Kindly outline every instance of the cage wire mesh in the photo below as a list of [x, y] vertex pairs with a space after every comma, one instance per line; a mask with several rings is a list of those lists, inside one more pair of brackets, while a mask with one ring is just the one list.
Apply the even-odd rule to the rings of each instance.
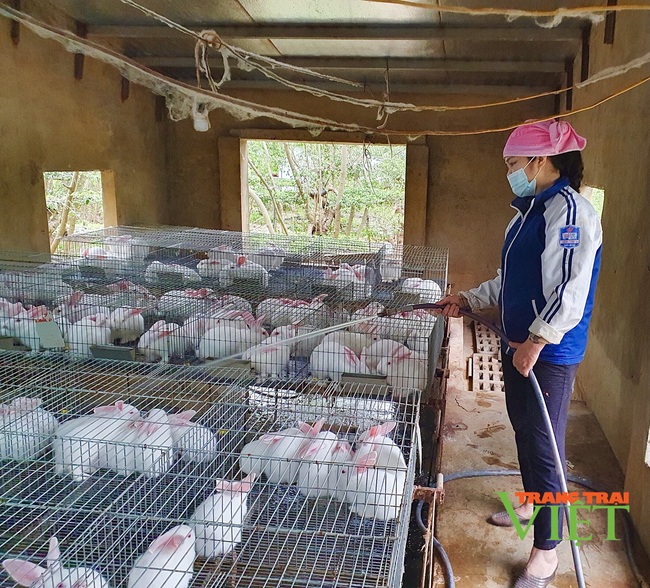
[[[44, 576], [57, 582], [76, 579], [83, 567], [97, 586], [288, 587], [396, 587], [401, 584], [416, 464], [420, 393], [415, 390], [395, 395], [385, 386], [350, 383], [291, 381], [261, 382], [238, 370], [224, 370], [217, 374], [206, 368], [93, 360], [74, 362], [65, 355], [31, 355], [0, 351], [1, 442], [4, 450], [0, 481], [3, 516], [0, 520], [0, 554], [3, 560], [20, 560], [41, 566]], [[158, 536], [179, 528], [196, 536], [147, 564], [156, 577], [143, 584], [133, 583], [133, 570], [144, 564], [141, 558]], [[48, 543], [55, 536], [61, 548], [59, 564], [47, 567]], [[178, 554], [181, 548], [191, 554], [185, 577]], [[260, 471], [249, 487], [242, 469]], [[341, 453], [318, 453], [327, 441]], [[153, 420], [161, 426], [153, 433], [142, 427]], [[0, 586], [14, 586], [7, 573], [3, 572]], [[21, 453], [28, 441], [32, 443], [33, 454]], [[253, 450], [255, 444], [267, 447], [266, 453]], [[75, 480], [73, 474], [92, 466]], [[52, 437], [52, 419], [59, 421]], [[152, 458], [137, 462], [142, 453]], [[370, 429], [370, 440], [360, 434]], [[202, 433], [187, 437], [187, 430]], [[123, 465], [116, 470], [112, 458]], [[133, 438], [133, 430], [145, 436]]]
[[[384, 378], [393, 388], [424, 388], [431, 384], [442, 340], [444, 326], [431, 315], [421, 311], [400, 312], [388, 318], [376, 318], [379, 310], [398, 311], [413, 303], [438, 301], [445, 289], [447, 276], [447, 249], [377, 244], [320, 238], [239, 233], [182, 227], [113, 227], [66, 237], [63, 254], [48, 256], [0, 254], [0, 329], [0, 334], [31, 350], [68, 348], [75, 356], [95, 355], [192, 364], [225, 359], [244, 359], [262, 376], [291, 378], [310, 377], [340, 379], [345, 374]], [[43, 333], [47, 322], [57, 324], [62, 335], [50, 339]], [[319, 330], [339, 325], [341, 332], [325, 334]], [[36, 306], [26, 310], [16, 304]]]

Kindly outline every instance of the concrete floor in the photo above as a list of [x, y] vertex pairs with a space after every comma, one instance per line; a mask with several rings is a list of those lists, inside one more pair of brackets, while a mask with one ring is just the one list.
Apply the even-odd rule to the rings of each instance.
[[[509, 588], [525, 563], [532, 545], [532, 531], [522, 542], [512, 528], [497, 528], [485, 522], [490, 514], [504, 508], [495, 492], [507, 491], [514, 502], [513, 492], [522, 490], [520, 478], [515, 476], [466, 479], [449, 482], [446, 486], [444, 503], [439, 507], [436, 534], [450, 556], [458, 588]], [[471, 392], [466, 377], [466, 358], [472, 354], [472, 329], [458, 320], [452, 320], [450, 343], [450, 376], [448, 388], [442, 463], [442, 474], [477, 469], [518, 468], [513, 432], [506, 413], [503, 393]], [[572, 466], [570, 472], [587, 478], [599, 485], [622, 490], [623, 476], [611, 450], [594, 416], [582, 401], [571, 402], [567, 439], [567, 458]], [[628, 565], [622, 541], [606, 541], [606, 515], [601, 512], [586, 515], [591, 521], [591, 527], [579, 527], [583, 534], [593, 533], [593, 540], [583, 544], [581, 551], [586, 582], [589, 588], [625, 588], [637, 586]], [[569, 541], [564, 541], [559, 548], [560, 565], [553, 587], [558, 588], [577, 587]], [[444, 580], [439, 573], [436, 586], [444, 587]], [[581, 491], [580, 487], [570, 484], [569, 490]], [[621, 525], [617, 525], [617, 536], [622, 537]]]

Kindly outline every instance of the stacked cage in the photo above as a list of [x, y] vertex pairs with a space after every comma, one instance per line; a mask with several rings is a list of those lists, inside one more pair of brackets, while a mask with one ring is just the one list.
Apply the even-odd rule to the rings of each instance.
[[[199, 229], [116, 227], [69, 237], [63, 244], [67, 253], [46, 259], [0, 260], [0, 317], [2, 333], [28, 349], [67, 347], [76, 357], [103, 356], [188, 364], [244, 360], [262, 377], [351, 379], [386, 382], [394, 388], [427, 388], [432, 381], [443, 336], [443, 324], [426, 311], [400, 311], [411, 304], [438, 301], [446, 285], [447, 250], [421, 247], [395, 247], [329, 239], [256, 235]], [[44, 332], [54, 322], [62, 334], [49, 339]], [[377, 317], [379, 311], [396, 312], [391, 317]]]
[[402, 576], [416, 463], [420, 393], [416, 390], [392, 394], [388, 387], [353, 383], [285, 381], [270, 388], [240, 369], [214, 372], [205, 366], [187, 367], [90, 359], [82, 364], [65, 355], [31, 356], [14, 352], [0, 352], [1, 486], [0, 553], [5, 571], [0, 586], [13, 586], [12, 578], [27, 585], [42, 580], [46, 586], [157, 588], [285, 586], [328, 587], [400, 586]]

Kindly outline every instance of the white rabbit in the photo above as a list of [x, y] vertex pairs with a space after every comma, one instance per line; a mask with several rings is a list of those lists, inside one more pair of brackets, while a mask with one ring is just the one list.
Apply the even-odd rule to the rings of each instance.
[[398, 399], [403, 397], [407, 393], [408, 389], [417, 389], [424, 390], [427, 385], [427, 362], [409, 350], [405, 351], [401, 350], [397, 350], [394, 354], [387, 358], [383, 358], [379, 363], [377, 367], [377, 372], [387, 377], [387, 384], [393, 388], [393, 397]]
[[85, 317], [98, 314], [105, 314], [109, 315], [110, 311], [105, 304], [107, 300], [106, 297], [99, 297], [85, 294], [79, 290], [66, 297], [57, 299], [58, 304], [52, 312], [55, 320], [60, 317], [65, 318], [74, 324]]
[[277, 327], [291, 324], [291, 303], [294, 302], [290, 299], [282, 299], [271, 298], [263, 300], [259, 303], [255, 314], [258, 316], [264, 315], [267, 319], [268, 323]]
[[195, 271], [188, 267], [178, 264], [164, 264], [155, 260], [145, 269], [145, 279], [150, 282], [157, 282], [160, 278], [160, 274], [171, 273], [180, 275], [183, 279], [183, 282], [187, 284], [201, 281], [201, 276]]
[[72, 325], [68, 331], [68, 339], [69, 349], [72, 354], [87, 357], [91, 355], [90, 347], [96, 345], [111, 345], [111, 330], [109, 326], [109, 316], [102, 314], [98, 314], [84, 317]]
[[137, 348], [145, 357], [146, 361], [151, 362], [160, 360], [164, 363], [168, 363], [171, 357], [182, 355], [185, 344], [185, 340], [179, 336], [180, 326], [174, 323], [167, 323], [161, 320], [153, 324], [148, 331], [141, 336]]
[[290, 359], [291, 351], [289, 345], [283, 345], [279, 342], [275, 343], [269, 340], [271, 336], [261, 343], [245, 351], [242, 355], [242, 359], [250, 361], [253, 369], [263, 376], [280, 376], [286, 371], [288, 363]]
[[365, 362], [371, 372], [376, 372], [379, 363], [383, 358], [390, 357], [395, 351], [408, 351], [407, 347], [400, 343], [391, 339], [382, 339], [365, 348], [361, 352], [360, 359]]
[[310, 362], [312, 374], [318, 378], [329, 378], [338, 382], [341, 378], [342, 373], [356, 373], [365, 374], [370, 373], [368, 369], [352, 350], [338, 343], [330, 342], [323, 342], [315, 348], [310, 357]]
[[213, 461], [219, 454], [219, 442], [217, 436], [207, 427], [190, 421], [196, 413], [193, 409], [179, 413], [167, 415], [171, 426], [171, 432], [175, 448], [180, 453], [183, 460], [189, 462], [206, 462]]
[[20, 314], [25, 311], [25, 310], [21, 302], [12, 303], [4, 298], [0, 298], [0, 318], [10, 318]]
[[406, 479], [406, 472], [399, 471], [394, 472], [374, 467], [377, 455], [374, 451], [362, 454], [356, 454], [351, 467], [347, 468], [345, 496], [351, 511], [362, 517], [378, 519], [387, 521], [398, 518], [401, 509]]
[[9, 336], [11, 336], [21, 344], [34, 351], [38, 351], [41, 347], [40, 342], [40, 337], [36, 329], [36, 323], [34, 319], [27, 316], [23, 313], [13, 317], [5, 319], [4, 323]]
[[222, 245], [212, 249], [208, 251], [208, 259], [211, 260], [219, 261], [236, 263], [239, 256], [230, 246], [226, 245]]
[[106, 288], [110, 293], [108, 297], [109, 300], [108, 305], [112, 308], [126, 306], [142, 308], [153, 310], [157, 309], [157, 298], [144, 286], [123, 279], [106, 286]]
[[216, 480], [216, 493], [210, 496], [200, 504], [190, 518], [196, 532], [196, 547], [197, 555], [208, 559], [217, 557], [228, 553], [241, 541], [243, 525], [248, 509], [247, 498], [257, 475], [253, 473], [248, 475], [241, 481]]
[[58, 421], [54, 415], [40, 407], [42, 400], [35, 398], [16, 398], [0, 409], [0, 457], [18, 460], [26, 460], [35, 459], [49, 446], [51, 438], [58, 426]]
[[195, 315], [186, 320], [183, 324], [174, 334], [179, 340], [178, 343], [179, 348], [182, 347], [182, 356], [188, 349], [195, 352], [201, 340], [207, 329], [206, 323], [206, 319]]
[[367, 317], [367, 321], [350, 326], [350, 331], [364, 333], [375, 333], [379, 331], [381, 323], [380, 319], [377, 315], [385, 310], [385, 308], [381, 303], [375, 302], [371, 302], [365, 308], [355, 311], [349, 319], [354, 320]]
[[328, 487], [328, 480], [330, 476], [330, 472], [336, 461], [335, 454], [339, 449], [341, 442], [335, 433], [328, 431], [319, 433], [311, 443], [303, 446], [296, 455], [302, 461], [299, 465], [296, 481], [300, 493], [307, 497], [316, 499], [329, 494]]
[[406, 278], [402, 284], [402, 292], [413, 294], [419, 294], [421, 302], [437, 302], [442, 296], [442, 291], [438, 283], [432, 280], [424, 280], [420, 278]]
[[242, 328], [241, 321], [219, 321], [215, 328], [206, 331], [198, 347], [197, 356], [201, 359], [215, 358], [220, 359], [243, 352], [249, 348], [260, 344], [269, 334], [262, 328], [263, 315], [256, 319], [251, 313], [242, 311], [241, 315], [247, 328]]
[[286, 255], [286, 251], [273, 243], [268, 244], [270, 245], [258, 249], [257, 252], [249, 255], [250, 261], [261, 265], [267, 270], [274, 270], [281, 266]]
[[270, 446], [264, 456], [265, 462], [264, 471], [269, 481], [276, 484], [283, 483], [291, 484], [295, 482], [298, 472], [300, 461], [297, 455], [304, 445], [308, 444], [321, 430], [325, 419], [320, 419], [312, 426], [301, 422], [297, 428], [294, 427], [281, 431], [264, 435], [260, 439]]
[[345, 494], [347, 481], [345, 468], [350, 466], [354, 458], [354, 453], [350, 444], [345, 441], [339, 441], [332, 454], [332, 463], [329, 467], [328, 475], [325, 481], [325, 489], [323, 493], [324, 496], [331, 496], [342, 502], [345, 500]]
[[259, 281], [264, 288], [268, 287], [269, 281], [269, 275], [266, 269], [262, 266], [247, 259], [246, 256], [241, 255], [237, 259], [235, 268], [234, 268], [227, 273], [235, 279], [245, 279]]
[[139, 308], [116, 308], [110, 315], [109, 322], [109, 326], [111, 330], [111, 340], [116, 340], [120, 343], [125, 343], [134, 342], [145, 333], [145, 325], [142, 313], [143, 309]]
[[115, 436], [112, 443], [108, 444], [105, 449], [100, 450], [100, 466], [111, 469], [124, 476], [128, 476], [135, 472], [141, 473], [148, 477], [158, 477], [166, 472], [172, 464], [174, 453], [174, 443], [166, 411], [159, 409], [153, 409], [148, 412], [147, 417], [132, 421], [120, 430], [120, 434]]
[[109, 236], [104, 241], [108, 248], [108, 250], [113, 256], [140, 262], [144, 261], [150, 250], [149, 246], [144, 240], [132, 237], [131, 235], [120, 235], [118, 236]]
[[217, 299], [216, 302], [220, 307], [233, 306], [235, 309], [252, 313], [252, 307], [250, 303], [245, 299], [239, 296], [234, 295], [226, 294]]
[[214, 291], [208, 288], [193, 289], [189, 288], [184, 290], [172, 290], [162, 295], [158, 303], [159, 312], [167, 313], [182, 314], [188, 316], [194, 314], [206, 314], [211, 307]]
[[98, 407], [94, 409], [94, 414], [73, 419], [60, 425], [53, 436], [52, 442], [55, 464], [55, 472], [60, 475], [70, 473], [74, 481], [83, 481], [93, 473], [99, 467], [102, 460], [106, 460], [106, 444], [123, 437], [130, 421], [138, 419], [140, 415], [136, 408], [121, 401], [117, 401], [114, 405]]
[[218, 279], [223, 269], [224, 270], [231, 270], [235, 268], [235, 264], [231, 261], [219, 260], [212, 260], [208, 259], [206, 260], [201, 260], [197, 265], [197, 273], [203, 278], [214, 278]]
[[148, 477], [158, 477], [166, 472], [172, 464], [174, 455], [174, 442], [170, 424], [166, 412], [161, 409], [152, 409], [147, 414], [146, 418], [131, 422], [130, 425], [138, 431], [138, 446], [135, 457], [135, 471], [141, 472]]
[[318, 329], [329, 326], [332, 320], [332, 313], [329, 307], [324, 303], [324, 299], [329, 295], [323, 294], [313, 298], [310, 302], [299, 300], [294, 301], [290, 306], [290, 322], [293, 324], [298, 324], [307, 326], [311, 326]]
[[[292, 324], [275, 328], [270, 334], [268, 338], [263, 341], [263, 344], [272, 344], [296, 337], [299, 333], [300, 328], [298, 324]], [[289, 346], [292, 353], [295, 353], [298, 342], [291, 342]]]
[[397, 469], [406, 471], [407, 467], [402, 451], [399, 447], [387, 434], [394, 430], [397, 424], [395, 421], [389, 421], [382, 424], [374, 426], [360, 434], [357, 441], [357, 455], [361, 455], [373, 451], [376, 453], [375, 467], [393, 470]]
[[323, 342], [335, 342], [351, 349], [357, 356], [361, 353], [363, 349], [372, 345], [380, 340], [380, 337], [376, 335], [359, 333], [355, 333], [347, 331], [336, 331], [325, 335]]
[[[362, 300], [370, 295], [371, 287], [366, 283], [365, 272], [365, 266], [354, 266], [358, 269], [356, 269], [346, 263], [341, 263], [338, 270], [326, 269], [324, 275], [325, 282], [331, 281], [339, 289], [344, 289], [350, 291], [352, 300]], [[360, 271], [360, 268], [364, 268], [364, 272]]]
[[232, 356], [241, 352], [242, 345], [245, 340], [245, 332], [237, 327], [230, 324], [219, 324], [215, 328], [207, 330], [201, 339], [197, 351], [197, 357], [200, 359], [219, 359]]
[[47, 569], [22, 559], [7, 559], [2, 562], [4, 569], [19, 586], [35, 588], [110, 588], [110, 584], [97, 572], [85, 567], [63, 568], [60, 561], [60, 550], [56, 537], [51, 537], [49, 543], [49, 549], [47, 557]]
[[267, 462], [267, 454], [270, 455], [273, 450], [272, 444], [266, 440], [259, 438], [248, 443], [241, 449], [238, 463], [241, 470], [245, 474], [252, 474], [261, 475], [265, 470]]
[[128, 588], [188, 588], [193, 576], [193, 566], [196, 555], [195, 546], [195, 533], [189, 525], [178, 525], [156, 538], [149, 546], [146, 552], [137, 559], [128, 577]]

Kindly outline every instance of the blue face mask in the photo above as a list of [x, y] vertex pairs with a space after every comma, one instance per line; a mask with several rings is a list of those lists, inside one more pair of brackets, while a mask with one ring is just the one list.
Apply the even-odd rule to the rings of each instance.
[[513, 192], [518, 197], [525, 197], [534, 196], [536, 189], [536, 176], [529, 182], [524, 170], [532, 162], [533, 158], [531, 158], [529, 162], [523, 167], [507, 175], [507, 178]]

